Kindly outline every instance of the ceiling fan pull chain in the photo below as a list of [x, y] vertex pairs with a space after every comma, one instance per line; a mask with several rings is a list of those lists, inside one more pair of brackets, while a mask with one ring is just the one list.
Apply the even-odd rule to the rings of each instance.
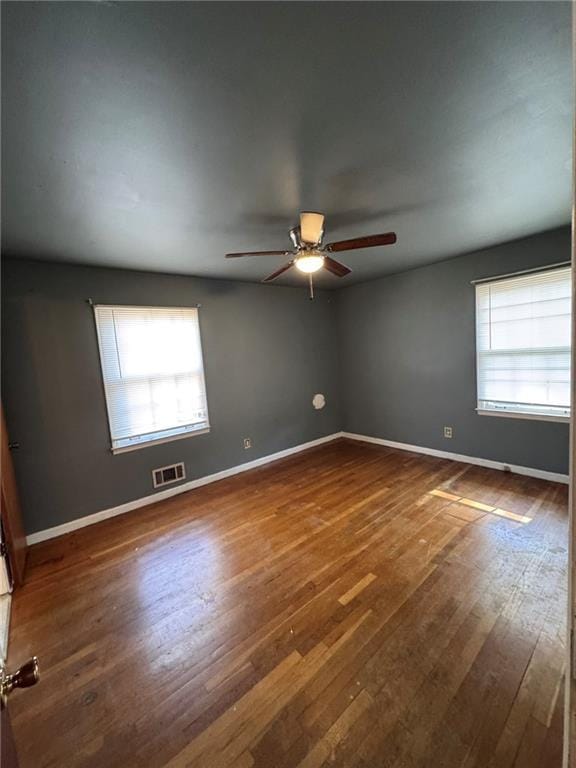
[[313, 280], [312, 273], [309, 273], [309, 278], [310, 296], [309, 295], [310, 300], [314, 300]]

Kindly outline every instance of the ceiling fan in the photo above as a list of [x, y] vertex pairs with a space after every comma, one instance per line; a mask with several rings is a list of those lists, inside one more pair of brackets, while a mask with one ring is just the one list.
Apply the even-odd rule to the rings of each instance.
[[225, 258], [235, 258], [249, 256], [272, 256], [281, 255], [290, 257], [289, 261], [277, 270], [263, 279], [264, 283], [271, 282], [294, 266], [303, 273], [308, 274], [310, 287], [310, 297], [313, 298], [312, 275], [321, 269], [325, 269], [332, 274], [341, 277], [348, 275], [352, 270], [329, 255], [338, 252], [394, 244], [397, 240], [396, 234], [392, 232], [361, 237], [329, 243], [325, 245], [322, 244], [324, 232], [324, 215], [316, 212], [300, 212], [300, 225], [294, 227], [288, 232], [294, 247], [290, 250], [276, 250], [268, 251], [227, 253]]

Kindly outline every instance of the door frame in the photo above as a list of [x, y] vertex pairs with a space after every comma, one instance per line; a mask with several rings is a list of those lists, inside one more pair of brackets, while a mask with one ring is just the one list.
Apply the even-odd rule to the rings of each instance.
[[576, 259], [574, 239], [576, 219], [573, 208], [572, 241], [572, 347], [571, 382], [571, 413], [569, 459], [569, 521], [567, 627], [565, 691], [564, 732], [564, 755], [563, 764], [564, 768], [576, 768], [576, 600], [576, 484], [576, 431], [574, 425], [574, 414], [576, 403], [576, 346], [576, 314], [574, 308], [576, 304]]
[[[567, 627], [565, 692], [563, 768], [576, 768], [576, 436], [575, 419], [576, 397], [576, 247], [575, 239], [576, 233], [576, 205], [574, 197], [576, 192], [576, 114], [573, 112], [572, 173], [572, 221], [571, 244], [572, 279], [572, 339], [571, 382], [571, 408], [569, 462], [569, 511], [568, 574]], [[573, 83], [576, 76], [576, 12], [573, 5], [572, 10], [573, 70]]]
[[26, 561], [27, 549], [26, 536], [24, 531], [17, 483], [11, 454], [3, 404], [0, 404], [0, 458], [1, 466], [0, 489], [0, 523], [2, 527], [3, 539], [9, 572], [14, 587], [23, 584]]

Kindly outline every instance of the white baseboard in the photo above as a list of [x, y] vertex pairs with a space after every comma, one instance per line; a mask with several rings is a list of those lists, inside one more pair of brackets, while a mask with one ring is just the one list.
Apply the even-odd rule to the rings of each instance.
[[419, 446], [396, 442], [379, 438], [345, 432], [337, 432], [324, 437], [265, 456], [210, 475], [187, 482], [175, 487], [128, 502], [115, 507], [97, 512], [61, 525], [33, 533], [27, 536], [27, 544], [32, 545], [73, 531], [197, 488], [267, 464], [342, 437], [401, 450], [424, 454], [499, 470], [508, 470], [514, 473], [566, 484], [570, 481], [568, 475], [515, 465]]
[[467, 463], [503, 471], [509, 471], [518, 474], [565, 484], [569, 483], [569, 476], [564, 474], [510, 464], [487, 459], [479, 458], [420, 446], [401, 443], [379, 438], [344, 432], [340, 436], [350, 439], [370, 443], [401, 450], [438, 457], [460, 462]]
[[97, 512], [54, 527], [33, 533], [26, 537], [27, 544], [32, 545], [73, 531], [128, 512], [194, 489], [270, 463], [336, 439], [342, 437], [342, 433], [338, 432], [253, 460], [213, 474], [196, 479], [151, 495], [127, 502], [118, 506]]

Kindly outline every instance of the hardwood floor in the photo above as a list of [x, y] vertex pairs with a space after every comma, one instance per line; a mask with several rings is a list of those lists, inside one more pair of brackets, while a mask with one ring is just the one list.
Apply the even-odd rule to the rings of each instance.
[[317, 768], [324, 766], [416, 768], [561, 768], [567, 527], [567, 487], [450, 461], [342, 440], [33, 547], [25, 586], [15, 597], [11, 635], [11, 665], [35, 652], [41, 659], [42, 680], [34, 690], [18, 692], [11, 698], [11, 711], [22, 768], [200, 766], [208, 768]]

